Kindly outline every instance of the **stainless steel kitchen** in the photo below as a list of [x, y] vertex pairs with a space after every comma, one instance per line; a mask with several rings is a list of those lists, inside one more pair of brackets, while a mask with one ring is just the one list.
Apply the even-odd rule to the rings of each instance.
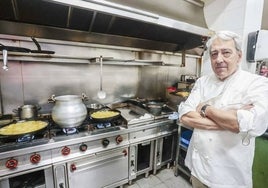
[[[244, 70], [268, 77], [268, 57], [265, 52], [268, 38], [268, 23], [263, 19], [268, 9], [268, 1], [261, 0], [257, 3], [252, 0], [185, 0], [153, 1], [137, 0], [133, 1], [115, 0], [0, 0], [0, 9], [0, 88], [0, 188], [117, 188], [156, 188], [192, 187], [190, 179], [191, 173], [184, 163], [193, 128], [180, 123], [178, 109], [180, 104], [185, 102], [197, 80], [208, 72], [205, 44], [215, 31], [227, 29], [243, 35], [243, 51], [247, 58], [242, 66]], [[261, 188], [267, 186], [268, 165], [266, 160], [268, 153], [268, 131], [256, 139], [256, 149], [253, 170], [253, 178], [254, 188]], [[234, 11], [241, 15], [231, 24], [225, 19], [232, 16]]]

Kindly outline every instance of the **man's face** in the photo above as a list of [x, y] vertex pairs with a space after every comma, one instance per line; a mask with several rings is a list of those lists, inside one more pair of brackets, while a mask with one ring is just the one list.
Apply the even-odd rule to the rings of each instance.
[[234, 73], [238, 68], [241, 58], [241, 52], [237, 51], [235, 47], [235, 44], [233, 40], [227, 40], [229, 41], [221, 40], [219, 37], [212, 42], [210, 53], [211, 65], [213, 70], [216, 75], [220, 80], [224, 80], [225, 79]]

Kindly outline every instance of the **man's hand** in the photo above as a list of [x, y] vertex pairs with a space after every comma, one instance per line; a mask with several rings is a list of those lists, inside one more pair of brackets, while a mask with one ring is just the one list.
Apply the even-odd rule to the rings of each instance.
[[213, 121], [212, 120], [207, 118], [203, 118], [200, 114], [195, 111], [191, 111], [181, 117], [180, 121], [184, 124], [194, 128], [202, 129], [207, 130], [223, 130], [223, 128], [219, 126]]

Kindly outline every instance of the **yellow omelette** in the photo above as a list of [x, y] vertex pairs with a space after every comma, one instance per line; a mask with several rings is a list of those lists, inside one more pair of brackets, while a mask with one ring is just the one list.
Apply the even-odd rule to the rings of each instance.
[[11, 124], [4, 127], [0, 128], [0, 135], [17, 135], [29, 133], [39, 130], [40, 130], [46, 127], [47, 126], [47, 122], [41, 121], [27, 121], [23, 122], [20, 122]]

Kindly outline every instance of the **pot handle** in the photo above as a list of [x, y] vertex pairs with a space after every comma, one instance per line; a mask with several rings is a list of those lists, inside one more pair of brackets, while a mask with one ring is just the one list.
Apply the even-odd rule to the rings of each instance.
[[186, 76], [185, 75], [181, 75], [181, 81], [183, 82], [187, 81], [185, 80], [186, 78], [185, 79]]
[[84, 101], [88, 101], [89, 100], [87, 95], [84, 93], [80, 94], [82, 95], [82, 100]]
[[52, 95], [51, 96], [48, 100], [48, 103], [54, 103], [55, 101], [55, 95], [54, 94]]
[[41, 108], [41, 106], [37, 105], [35, 105], [37, 110], [39, 111]]
[[14, 109], [12, 110], [14, 113], [18, 113], [18, 109]]

